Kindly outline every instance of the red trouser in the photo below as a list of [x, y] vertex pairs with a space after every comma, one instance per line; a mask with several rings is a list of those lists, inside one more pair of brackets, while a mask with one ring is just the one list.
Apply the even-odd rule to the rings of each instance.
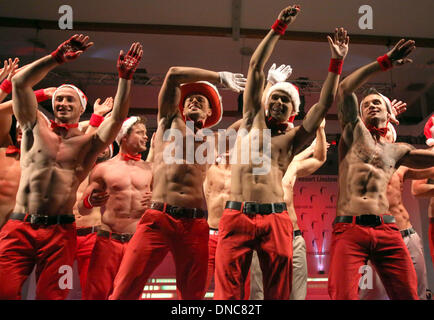
[[429, 246], [430, 244], [430, 251], [433, 264], [434, 264], [434, 217], [432, 217], [431, 219], [430, 217], [429, 229], [429, 233], [430, 241]]
[[109, 299], [125, 299], [134, 300], [139, 298], [148, 279], [170, 250], [173, 256], [176, 268], [177, 293], [179, 299], [203, 299], [206, 289], [208, 254], [208, 241], [209, 229], [206, 219], [183, 218], [177, 219], [158, 210], [148, 209], [141, 218], [134, 235], [130, 241], [114, 282], [114, 290]]
[[59, 224], [48, 226], [31, 226], [30, 223], [16, 220], [9, 220], [0, 232], [0, 300], [9, 299], [21, 299], [21, 289], [24, 282], [31, 272], [36, 263], [36, 299], [51, 300], [59, 300], [67, 298], [70, 289], [64, 286], [73, 280], [68, 280], [67, 273], [65, 273], [65, 265], [71, 271], [70, 275], [72, 276], [72, 266], [75, 258], [76, 242], [76, 232], [75, 223], [67, 224]]
[[[210, 232], [209, 239], [209, 243], [208, 248], [209, 252], [208, 267], [208, 274], [206, 288], [208, 289], [214, 276], [215, 270], [215, 255], [217, 247], [218, 239], [218, 234], [217, 234]], [[248, 300], [250, 296], [250, 275], [248, 275], [246, 281], [245, 280], [244, 293], [243, 300]]]
[[96, 238], [96, 230], [95, 232], [82, 236], [77, 236], [77, 242], [76, 257], [80, 279], [80, 283], [82, 291], [82, 295], [84, 298], [84, 293], [86, 285], [86, 281], [88, 273], [88, 269], [93, 249], [95, 244]]
[[244, 284], [248, 277], [253, 251], [257, 251], [260, 264], [263, 272], [264, 294], [264, 299], [278, 299], [289, 300], [292, 280], [292, 249], [293, 227], [287, 211], [265, 215], [247, 215], [238, 210], [230, 209], [225, 209], [219, 224], [219, 237], [216, 254], [215, 291], [214, 299], [242, 299]]
[[359, 299], [358, 291], [361, 274], [360, 268], [367, 264], [367, 260], [371, 260], [383, 283], [388, 295], [392, 299], [398, 299], [417, 300], [417, 276], [409, 252], [395, 223], [384, 223], [375, 227], [363, 226], [352, 223], [337, 223], [334, 225], [330, 253], [330, 267], [328, 283], [328, 289], [331, 299], [338, 300], [355, 300]]
[[126, 250], [128, 242], [122, 242], [102, 236], [97, 236], [96, 242], [92, 254], [88, 271], [88, 280], [86, 286], [84, 297], [85, 300], [107, 300], [113, 289], [113, 283]]

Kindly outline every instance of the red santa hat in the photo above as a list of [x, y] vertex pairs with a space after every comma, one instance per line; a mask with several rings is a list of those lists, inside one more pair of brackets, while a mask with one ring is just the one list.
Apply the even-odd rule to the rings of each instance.
[[289, 95], [291, 98], [294, 109], [288, 121], [292, 123], [293, 119], [290, 121], [292, 117], [298, 114], [300, 105], [300, 100], [299, 91], [298, 87], [289, 82], [279, 82], [271, 86], [265, 93], [264, 91], [265, 99], [265, 105], [268, 106], [270, 99], [272, 93], [277, 90], [282, 91]]
[[426, 144], [429, 146], [434, 146], [434, 115], [432, 115], [428, 120], [424, 128], [424, 134], [427, 140], [426, 139]]

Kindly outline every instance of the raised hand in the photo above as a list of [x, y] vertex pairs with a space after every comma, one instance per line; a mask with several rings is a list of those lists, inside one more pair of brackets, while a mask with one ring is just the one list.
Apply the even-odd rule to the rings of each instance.
[[60, 64], [74, 60], [79, 57], [82, 53], [94, 44], [93, 42], [88, 42], [89, 37], [82, 34], [76, 34], [69, 39], [61, 44], [56, 50], [51, 53], [51, 56]]
[[47, 87], [49, 88], [44, 88], [43, 91], [45, 95], [48, 99], [51, 99], [53, 95], [57, 88], [55, 87]]
[[247, 79], [246, 78], [245, 79], [243, 74], [227, 72], [228, 71], [221, 71], [223, 72], [219, 72], [220, 79], [220, 83], [222, 84], [233, 91], [238, 92], [243, 91], [245, 87]]
[[399, 125], [399, 121], [397, 120], [397, 116], [398, 116], [407, 110], [407, 104], [404, 102], [393, 99], [393, 101], [391, 101], [392, 113], [389, 121], [396, 125]]
[[117, 62], [117, 66], [119, 77], [124, 79], [131, 80], [136, 69], [141, 59], [143, 54], [142, 45], [138, 42], [132, 44], [127, 54], [124, 54], [123, 50], [120, 51], [120, 54]]
[[333, 40], [330, 36], [326, 36], [329, 43], [333, 59], [344, 59], [346, 56], [348, 52], [349, 36], [348, 37], [347, 32], [344, 28], [340, 27], [342, 28], [336, 28], [335, 31]]
[[276, 65], [277, 64], [273, 63], [268, 72], [267, 79], [267, 81], [274, 85], [275, 83], [282, 82], [286, 81], [292, 73], [292, 69], [290, 65], [285, 65], [283, 64], [276, 69]]
[[93, 105], [94, 110], [94, 114], [96, 114], [102, 116], [106, 115], [106, 114], [112, 110], [114, 103], [114, 99], [111, 97], [107, 97], [103, 103], [101, 103], [101, 99], [99, 97], [94, 103], [94, 107]]
[[393, 66], [398, 66], [403, 65], [407, 63], [413, 63], [412, 59], [407, 58], [408, 55], [416, 48], [415, 43], [415, 41], [411, 40], [405, 41], [405, 39], [401, 39], [387, 54], [387, 55], [392, 62]]
[[287, 24], [290, 24], [294, 22], [301, 9], [299, 5], [293, 5], [287, 7], [280, 12], [277, 19]]
[[[4, 61], [4, 63], [3, 67], [0, 71], [0, 81], [4, 80], [7, 76], [9, 81], [10, 80], [9, 77], [11, 74], [11, 73], [15, 74], [18, 67], [19, 59], [17, 58], [16, 57], [13, 61], [10, 57], [9, 59]], [[12, 74], [11, 78], [13, 76]]]

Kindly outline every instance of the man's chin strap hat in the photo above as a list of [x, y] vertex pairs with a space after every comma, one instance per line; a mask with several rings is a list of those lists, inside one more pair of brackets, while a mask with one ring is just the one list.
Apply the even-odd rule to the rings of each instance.
[[139, 121], [139, 118], [135, 116], [131, 116], [124, 121], [122, 126], [115, 140], [119, 146], [120, 146], [122, 138], [126, 135], [129, 129], [138, 121]]
[[429, 146], [434, 146], [434, 115], [432, 115], [428, 120], [424, 128], [424, 134], [427, 140], [426, 139], [426, 144]]
[[199, 82], [187, 83], [181, 85], [181, 97], [180, 102], [178, 107], [185, 122], [186, 119], [183, 114], [184, 108], [184, 103], [187, 97], [193, 94], [199, 94], [204, 96], [208, 99], [212, 112], [211, 116], [207, 117], [203, 126], [203, 128], [210, 128], [218, 124], [222, 120], [223, 110], [222, 99], [216, 87], [212, 84], [206, 81], [197, 81]]
[[[271, 94], [275, 91], [279, 90], [284, 92], [290, 96], [291, 98], [294, 109], [290, 116], [288, 120], [288, 125], [291, 129], [294, 127], [293, 123], [295, 116], [299, 113], [300, 101], [299, 91], [298, 87], [289, 82], [278, 82], [272, 86], [264, 93], [265, 97], [265, 105], [268, 107], [271, 98]], [[268, 114], [268, 109], [267, 110], [267, 116]]]
[[70, 88], [74, 90], [77, 94], [79, 98], [79, 99], [84, 112], [85, 111], [87, 103], [87, 98], [85, 94], [77, 87], [71, 84], [63, 84], [57, 88], [54, 92], [52, 96], [52, 107], [54, 112], [54, 104], [56, 95], [60, 89], [65, 88]]

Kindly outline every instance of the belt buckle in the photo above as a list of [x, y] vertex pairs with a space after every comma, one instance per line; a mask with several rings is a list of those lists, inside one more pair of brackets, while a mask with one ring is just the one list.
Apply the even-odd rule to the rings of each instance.
[[375, 227], [381, 225], [382, 223], [381, 217], [376, 215], [363, 215], [361, 216], [357, 216], [359, 217], [355, 218], [359, 220], [359, 224], [365, 226], [370, 226]]
[[121, 242], [126, 242], [130, 239], [128, 239], [129, 234], [121, 234], [121, 238], [120, 236]]
[[[178, 218], [182, 215], [183, 211], [183, 208], [179, 207], [171, 207], [169, 211], [169, 212], [173, 217]], [[167, 209], [166, 210], [167, 212]]]
[[32, 215], [30, 217], [30, 223], [31, 225], [35, 225], [39, 224], [48, 225], [48, 216], [44, 216]]
[[[258, 211], [258, 203], [254, 202], [244, 202], [243, 209], [243, 213], [250, 214], [256, 214]], [[254, 209], [253, 212], [250, 210], [253, 206]]]

